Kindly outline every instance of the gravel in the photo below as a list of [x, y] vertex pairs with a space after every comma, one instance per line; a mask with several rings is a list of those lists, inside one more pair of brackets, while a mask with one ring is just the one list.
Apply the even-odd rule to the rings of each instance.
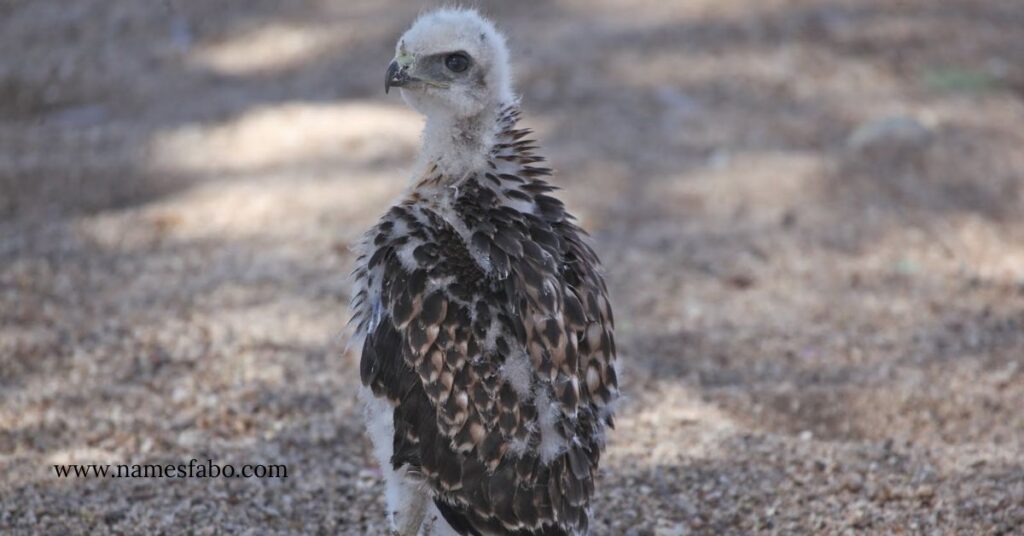
[[[527, 116], [555, 167], [566, 201], [594, 236], [615, 302], [626, 395], [602, 468], [592, 525], [594, 534], [1013, 534], [1024, 525], [1024, 358], [1024, 71], [1012, 60], [1024, 56], [1024, 9], [1017, 0], [950, 0], [938, 16], [932, 2], [740, 0], [680, 2], [482, 2], [510, 36]], [[395, 38], [421, 8], [397, 2], [294, 1], [165, 2], [32, 0], [0, 6], [0, 47], [18, 52], [0, 57], [0, 532], [7, 534], [385, 534], [382, 481], [363, 432], [356, 401], [357, 355], [345, 346], [352, 242], [399, 191], [417, 145], [420, 119], [380, 88]], [[224, 464], [285, 464], [288, 478], [56, 478], [53, 464], [187, 464], [192, 458]], [[873, 151], [849, 150], [870, 129]], [[937, 71], [973, 82], [936, 84]]]

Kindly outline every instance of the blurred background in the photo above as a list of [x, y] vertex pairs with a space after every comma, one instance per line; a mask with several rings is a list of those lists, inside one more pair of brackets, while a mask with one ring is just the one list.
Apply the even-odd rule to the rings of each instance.
[[[1019, 0], [532, 0], [475, 3], [508, 34], [525, 111], [571, 208], [592, 232], [612, 290], [627, 394], [603, 467], [593, 524], [595, 534], [652, 535], [782, 533], [1012, 533], [1024, 524], [1024, 8]], [[398, 36], [429, 3], [357, 0], [6, 0], [0, 4], [0, 351], [0, 533], [297, 533], [384, 534], [382, 482], [369, 452], [356, 402], [357, 357], [344, 346], [352, 242], [401, 190], [417, 147], [421, 120], [396, 97], [382, 94], [384, 74]], [[175, 463], [192, 458], [227, 463], [289, 464], [288, 480], [56, 479], [55, 463]]]

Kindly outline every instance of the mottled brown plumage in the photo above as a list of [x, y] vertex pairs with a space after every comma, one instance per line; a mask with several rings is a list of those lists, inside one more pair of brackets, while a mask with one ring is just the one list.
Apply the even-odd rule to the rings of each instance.
[[[361, 357], [361, 381], [395, 405], [394, 467], [408, 465], [428, 482], [441, 502], [477, 530], [561, 529], [566, 532], [585, 531], [593, 482], [617, 388], [612, 314], [595, 254], [542, 177], [550, 174], [533, 152], [525, 130], [515, 129], [519, 111], [508, 107], [499, 119], [504, 129], [490, 157], [506, 172], [471, 175], [442, 187], [460, 191], [451, 208], [434, 202], [435, 176], [425, 178], [368, 233], [356, 273], [359, 291], [354, 302], [356, 329], [367, 333]], [[523, 353], [528, 361], [526, 390], [499, 369]], [[547, 457], [541, 447], [543, 433], [557, 433], [558, 450]], [[537, 209], [524, 213], [504, 202], [512, 200]], [[547, 430], [540, 421], [544, 410], [553, 417]]]
[[[551, 175], [527, 130], [518, 128], [519, 107], [507, 104], [452, 122], [444, 103], [452, 96], [429, 83], [408, 99], [428, 110], [428, 133], [433, 119], [446, 127], [410, 189], [363, 238], [355, 271], [356, 293], [353, 302], [353, 321], [363, 338], [360, 368], [361, 381], [378, 400], [386, 400], [387, 464], [402, 479], [423, 482], [444, 521], [461, 534], [586, 534], [591, 496], [617, 387], [612, 313], [597, 257], [545, 178]], [[432, 42], [449, 32], [474, 45], [479, 38], [483, 57], [504, 55], [504, 41], [478, 15], [451, 11], [439, 13], [441, 31], [415, 25], [399, 43], [397, 59], [388, 72], [389, 84], [406, 84], [415, 77], [405, 72], [409, 54], [404, 40]], [[424, 70], [444, 79], [445, 88], [462, 82], [463, 90], [489, 96], [485, 70], [463, 79], [436, 66], [428, 53]], [[413, 518], [402, 531], [414, 532], [420, 523]], [[487, 98], [508, 98], [506, 88]], [[503, 77], [504, 64], [490, 66]]]

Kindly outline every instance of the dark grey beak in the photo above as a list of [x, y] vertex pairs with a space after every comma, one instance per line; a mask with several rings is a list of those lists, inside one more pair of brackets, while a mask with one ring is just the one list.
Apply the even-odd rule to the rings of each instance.
[[411, 80], [405, 69], [400, 67], [397, 61], [392, 61], [389, 65], [387, 71], [385, 83], [385, 93], [388, 94], [390, 87], [401, 87]]

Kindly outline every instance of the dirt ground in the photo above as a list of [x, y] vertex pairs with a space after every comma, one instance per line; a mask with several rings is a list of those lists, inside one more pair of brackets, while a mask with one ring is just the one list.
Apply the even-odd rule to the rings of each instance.
[[[592, 526], [598, 535], [776, 534], [1020, 534], [1024, 525], [1024, 5], [1018, 0], [721, 0], [531, 1], [482, 3], [509, 36], [527, 119], [556, 169], [569, 206], [590, 230], [606, 266], [617, 318], [626, 399], [603, 466]], [[418, 142], [420, 119], [381, 86], [394, 41], [425, 4], [374, 0], [170, 0], [7, 0], [0, 4], [0, 341], [0, 533], [384, 534], [382, 484], [363, 432], [356, 401], [357, 357], [344, 349], [352, 242], [401, 189]], [[51, 466], [60, 463], [178, 463], [191, 459], [289, 465], [288, 479], [58, 479]]]

